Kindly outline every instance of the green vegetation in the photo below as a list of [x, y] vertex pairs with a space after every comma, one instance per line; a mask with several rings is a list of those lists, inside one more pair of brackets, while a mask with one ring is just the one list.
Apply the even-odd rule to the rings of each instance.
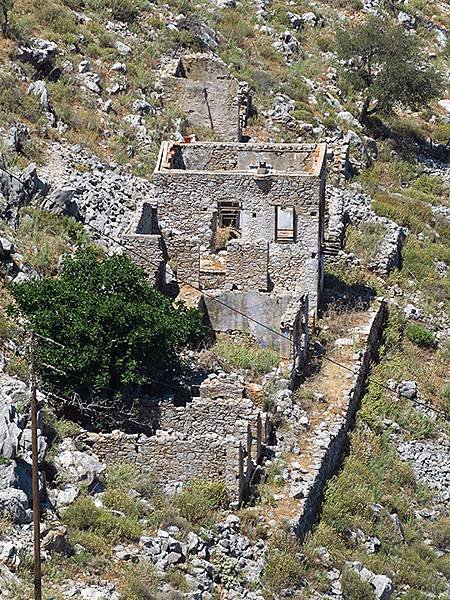
[[364, 580], [353, 570], [348, 568], [349, 569], [345, 569], [340, 580], [344, 597], [353, 600], [376, 600], [376, 596], [370, 583]]
[[368, 266], [376, 256], [379, 250], [386, 229], [380, 223], [362, 223], [357, 226], [348, 226], [346, 230], [346, 239], [345, 244], [346, 250], [357, 255], [364, 265]]
[[[385, 418], [399, 423], [405, 434], [417, 439], [433, 436], [436, 431], [437, 423], [415, 411], [411, 403], [380, 387], [375, 381], [411, 379], [413, 374], [425, 396], [439, 407], [443, 393], [441, 381], [447, 369], [444, 357], [434, 354], [431, 361], [428, 356], [429, 351], [412, 344], [405, 333], [407, 328], [401, 313], [391, 310], [380, 350], [381, 360], [372, 370], [372, 378], [362, 402], [354, 432], [350, 436], [349, 452], [341, 472], [332, 479], [326, 491], [320, 522], [302, 548], [307, 560], [306, 578], [318, 589], [326, 590], [329, 583], [321, 579], [317, 552], [320, 547], [326, 547], [334, 563], [343, 573], [341, 580], [344, 593], [348, 598], [370, 598], [369, 589], [364, 581], [346, 566], [347, 560], [358, 560], [375, 573], [384, 573], [392, 579], [397, 590], [410, 585], [410, 598], [419, 598], [429, 595], [438, 597], [445, 592], [445, 562], [423, 539], [431, 538], [439, 548], [448, 534], [448, 524], [411, 518], [414, 512], [432, 506], [432, 494], [416, 480], [410, 466], [399, 459], [395, 446], [390, 440], [390, 432], [386, 430]], [[364, 537], [376, 536], [382, 544], [376, 553], [368, 555], [364, 542]], [[364, 535], [360, 540], [349, 535], [349, 531], [361, 530]], [[394, 513], [398, 515], [402, 524], [401, 532], [392, 517]], [[377, 513], [373, 508], [377, 503], [383, 508]]]
[[224, 507], [228, 501], [226, 489], [223, 482], [202, 480], [200, 479], [192, 482], [185, 487], [174, 499], [174, 505], [178, 510], [182, 518], [183, 518], [195, 525], [207, 525], [211, 523], [214, 511]]
[[435, 343], [435, 337], [433, 333], [422, 325], [415, 323], [411, 323], [406, 326], [405, 332], [406, 336], [415, 344], [421, 347], [427, 348], [432, 347]]
[[268, 555], [266, 565], [263, 574], [263, 583], [272, 592], [276, 593], [286, 588], [298, 588], [300, 585], [305, 574], [305, 568], [301, 561], [300, 554], [301, 549], [300, 545], [290, 532], [282, 531], [277, 532], [270, 538]]
[[[78, 497], [66, 510], [63, 517], [64, 522], [73, 530], [90, 533], [100, 537], [104, 541], [109, 544], [113, 544], [125, 540], [138, 540], [142, 532], [142, 527], [135, 516], [117, 516], [102, 508], [97, 507], [90, 497]], [[93, 541], [97, 538], [92, 538]]]
[[41, 274], [47, 276], [56, 274], [60, 263], [61, 257], [67, 254], [71, 254], [75, 250], [92, 247], [92, 243], [82, 225], [69, 217], [54, 215], [46, 211], [30, 208], [25, 208], [20, 211], [19, 227], [14, 235], [18, 240], [17, 246], [27, 262]]
[[86, 4], [91, 9], [104, 14], [109, 14], [114, 19], [125, 22], [130, 23], [134, 22], [139, 16], [144, 9], [145, 3], [141, 0], [87, 0]]
[[388, 20], [382, 20], [377, 16], [370, 16], [363, 24], [359, 22], [348, 29], [338, 29], [336, 36], [338, 58], [343, 61], [347, 61], [344, 73], [349, 90], [356, 92], [361, 95], [363, 102], [359, 118], [364, 124], [370, 116], [376, 114], [389, 114], [396, 105], [414, 109], [420, 108], [439, 95], [442, 88], [442, 77], [434, 65], [429, 64], [421, 53], [413, 36], [407, 34], [400, 25], [394, 25]]
[[0, 19], [1, 29], [3, 37], [7, 37], [9, 33], [9, 14], [13, 6], [13, 0], [0, 0]]
[[223, 362], [225, 367], [229, 369], [248, 369], [256, 374], [261, 375], [269, 372], [279, 364], [279, 355], [276, 350], [268, 348], [263, 348], [251, 343], [249, 339], [245, 339], [241, 341], [222, 338], [210, 349], [219, 360]]
[[[155, 377], [171, 377], [180, 367], [179, 350], [203, 335], [202, 319], [198, 311], [187, 308], [179, 302], [174, 306], [170, 300], [148, 284], [145, 273], [124, 256], [98, 258], [92, 249], [78, 252], [75, 257], [65, 259], [59, 278], [46, 278], [12, 286], [11, 291], [17, 305], [15, 311], [27, 317], [36, 332], [59, 343], [62, 347], [39, 338], [38, 359], [44, 377], [71, 406], [73, 393], [80, 396], [83, 407], [80, 416], [89, 414], [99, 428], [111, 426], [121, 417], [124, 423], [137, 409], [120, 392], [124, 386], [143, 384]], [[96, 408], [99, 397], [103, 398], [102, 409]], [[53, 365], [57, 370], [45, 368], [42, 363]], [[59, 410], [63, 409], [64, 402], [60, 399]]]

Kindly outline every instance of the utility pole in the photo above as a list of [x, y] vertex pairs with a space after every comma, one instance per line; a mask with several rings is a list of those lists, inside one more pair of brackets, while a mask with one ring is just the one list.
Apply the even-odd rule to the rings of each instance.
[[31, 421], [32, 443], [32, 494], [33, 516], [34, 546], [34, 600], [42, 600], [41, 577], [41, 559], [40, 536], [40, 508], [38, 450], [37, 417], [38, 413], [37, 392], [36, 365], [36, 358], [35, 354], [36, 340], [34, 333], [32, 332], [30, 342], [31, 393]]

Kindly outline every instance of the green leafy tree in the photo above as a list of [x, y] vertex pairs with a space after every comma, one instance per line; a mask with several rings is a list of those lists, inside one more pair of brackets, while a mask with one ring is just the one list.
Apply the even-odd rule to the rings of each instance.
[[205, 334], [200, 311], [188, 308], [181, 302], [174, 303], [149, 284], [143, 271], [123, 255], [100, 259], [93, 250], [84, 250], [65, 260], [59, 278], [49, 277], [12, 286], [11, 290], [16, 303], [14, 311], [26, 316], [36, 333], [59, 343], [62, 347], [39, 337], [37, 357], [43, 378], [59, 397], [58, 404], [60, 411], [73, 415], [98, 428], [106, 428], [135, 419], [138, 413], [138, 406], [128, 398], [137, 396], [130, 393], [153, 379], [170, 381], [181, 367], [179, 355], [181, 349], [191, 343], [197, 342]]
[[362, 106], [359, 117], [360, 123], [365, 123], [370, 116], [376, 114], [389, 114], [398, 105], [417, 110], [439, 95], [442, 89], [443, 78], [436, 68], [426, 61], [417, 44], [415, 37], [409, 34], [400, 25], [394, 25], [387, 19], [371, 16], [363, 24], [357, 23], [351, 27], [337, 31], [337, 56], [344, 64], [344, 74], [347, 84], [361, 96]]

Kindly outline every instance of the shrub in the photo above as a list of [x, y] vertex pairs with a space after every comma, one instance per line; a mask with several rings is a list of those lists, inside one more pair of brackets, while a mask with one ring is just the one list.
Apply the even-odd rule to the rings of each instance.
[[262, 577], [264, 585], [273, 592], [279, 592], [285, 588], [294, 588], [300, 586], [303, 577], [305, 573], [305, 568], [300, 559], [298, 542], [292, 536], [289, 532], [280, 531], [274, 534], [270, 540], [269, 549], [265, 566]]
[[136, 466], [131, 463], [125, 462], [117, 462], [108, 466], [106, 472], [106, 483], [108, 488], [117, 489], [128, 489], [133, 488], [139, 477], [139, 472]]
[[139, 517], [141, 510], [141, 506], [138, 500], [130, 496], [126, 492], [116, 489], [110, 489], [105, 492], [102, 498], [103, 503], [106, 508], [122, 512], [125, 516]]
[[15, 355], [13, 355], [7, 360], [5, 368], [5, 372], [12, 377], [16, 377], [22, 381], [28, 384], [29, 378], [29, 369], [27, 361], [23, 357]]
[[66, 524], [74, 529], [85, 530], [93, 528], [98, 521], [102, 511], [96, 506], [91, 498], [82, 496], [78, 498], [71, 504], [68, 507], [64, 514], [63, 518]]
[[435, 342], [435, 337], [433, 333], [425, 327], [419, 324], [411, 323], [406, 326], [405, 333], [408, 338], [416, 345], [421, 347], [428, 348], [433, 346]]
[[434, 140], [438, 142], [443, 143], [445, 144], [449, 142], [450, 138], [450, 123], [444, 123], [446, 124], [441, 124], [436, 127], [434, 131]]
[[20, 241], [19, 246], [20, 251], [28, 262], [43, 275], [50, 275], [55, 273], [60, 262], [61, 256], [72, 252], [76, 249], [88, 247], [90, 244], [89, 239], [82, 225], [71, 218], [53, 215], [49, 212], [28, 207], [21, 210], [17, 236]]
[[374, 259], [379, 251], [383, 237], [386, 233], [386, 229], [382, 224], [376, 223], [363, 223], [357, 227], [351, 226], [347, 227], [345, 246], [347, 251], [355, 253], [363, 262], [364, 264], [369, 265]]
[[110, 547], [103, 537], [94, 532], [75, 529], [76, 530], [71, 531], [69, 536], [70, 542], [72, 546], [78, 544], [84, 547], [86, 551], [95, 556], [98, 555], [106, 555], [110, 552]]
[[106, 475], [106, 485], [111, 490], [133, 489], [146, 498], [155, 498], [163, 495], [155, 480], [151, 475], [140, 473], [136, 466], [127, 462], [117, 462], [107, 467]]
[[217, 357], [223, 361], [228, 368], [233, 368], [248, 369], [258, 374], [264, 374], [269, 372], [279, 364], [279, 355], [276, 350], [269, 348], [262, 348], [249, 342], [249, 340], [239, 341], [229, 341], [224, 339], [219, 341], [213, 346], [212, 351]]
[[344, 598], [350, 600], [375, 600], [376, 596], [370, 583], [360, 577], [358, 573], [351, 569], [345, 569], [342, 575], [341, 580], [342, 589]]
[[224, 507], [227, 502], [227, 494], [224, 483], [220, 481], [210, 481], [198, 479], [191, 482], [185, 488], [174, 500], [174, 504], [178, 509], [181, 516], [194, 524], [199, 524], [206, 523], [212, 519], [214, 511]]
[[[59, 343], [62, 347], [40, 340], [38, 348], [38, 364], [44, 378], [76, 413], [79, 418], [94, 420], [99, 428], [107, 428], [122, 423], [126, 424], [129, 417], [138, 415], [138, 407], [129, 394], [120, 394], [124, 386], [135, 386], [146, 383], [154, 377], [172, 377], [181, 366], [179, 355], [180, 349], [200, 338], [204, 332], [201, 313], [179, 302], [174, 305], [172, 301], [150, 285], [144, 272], [125, 256], [99, 258], [93, 249], [79, 251], [74, 257], [65, 259], [60, 276], [56, 279], [48, 277], [12, 286], [11, 291], [18, 307], [15, 311], [27, 317], [36, 332]], [[82, 400], [79, 410], [73, 400], [74, 393]], [[58, 370], [45, 368], [42, 363], [50, 365]], [[100, 397], [103, 408], [97, 408]], [[59, 410], [65, 403], [59, 399]]]
[[159, 591], [162, 583], [162, 579], [151, 562], [143, 560], [139, 564], [128, 568], [120, 586], [121, 596], [126, 600], [152, 600], [157, 597], [154, 595]]
[[98, 520], [95, 526], [95, 532], [106, 537], [111, 539], [113, 542], [125, 539], [132, 541], [137, 541], [140, 537], [142, 533], [142, 527], [138, 520], [133, 517], [119, 517], [102, 510]]
[[99, 12], [108, 11], [114, 19], [121, 21], [130, 23], [136, 20], [144, 8], [144, 3], [140, 0], [88, 0], [87, 4], [90, 8]]
[[69, 506], [63, 516], [64, 522], [70, 527], [76, 530], [86, 531], [96, 534], [113, 542], [123, 539], [132, 540], [138, 540], [142, 532], [142, 527], [138, 521], [132, 517], [121, 517], [114, 515], [103, 509], [96, 506], [91, 498], [87, 497], [79, 497]]

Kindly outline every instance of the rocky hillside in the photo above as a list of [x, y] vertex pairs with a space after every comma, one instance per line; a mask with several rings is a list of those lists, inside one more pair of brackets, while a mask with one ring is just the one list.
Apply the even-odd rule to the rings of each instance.
[[[228, 599], [323, 598], [420, 600], [449, 597], [450, 498], [448, 420], [450, 409], [450, 162], [450, 7], [446, 1], [342, 0], [316, 1], [238, 0], [160, 1], [132, 0], [0, 0], [0, 141], [0, 598], [32, 598], [28, 369], [22, 323], [6, 311], [12, 299], [7, 285], [58, 274], [62, 256], [99, 243], [110, 250], [127, 226], [139, 201], [152, 195], [152, 174], [161, 140], [193, 135], [202, 140], [222, 139], [221, 131], [198, 121], [173, 98], [167, 82], [185, 57], [202, 56], [204, 78], [219, 68], [224, 87], [234, 85], [250, 105], [244, 136], [252, 141], [299, 142], [325, 141], [328, 145], [326, 307], [311, 349], [313, 369], [293, 395], [272, 356], [244, 348], [238, 360], [226, 344], [189, 359], [216, 373], [232, 372], [279, 421], [279, 439], [255, 489], [253, 505], [239, 510], [227, 502], [225, 490], [206, 480], [180, 491], [161, 489], [152, 478], [142, 479], [132, 464], [108, 468], [92, 451], [80, 426], [48, 409], [42, 412], [40, 457], [45, 468], [45, 522], [43, 534], [45, 598], [124, 599]], [[439, 95], [417, 108], [400, 105], [361, 123], [362, 98], [344, 76], [350, 64], [338, 57], [337, 32], [360, 26], [370, 17], [399, 26], [418, 44], [431, 69], [443, 75]], [[376, 295], [385, 297], [389, 313], [379, 353], [351, 435], [346, 459], [327, 487], [318, 524], [301, 543], [290, 535], [292, 501], [301, 499], [310, 483], [296, 435], [310, 442], [314, 461], [332, 435], [335, 397], [346, 389], [348, 373], [330, 367], [321, 356], [347, 358], [351, 367], [361, 359], [346, 348], [350, 327], [360, 326], [368, 304]]]

